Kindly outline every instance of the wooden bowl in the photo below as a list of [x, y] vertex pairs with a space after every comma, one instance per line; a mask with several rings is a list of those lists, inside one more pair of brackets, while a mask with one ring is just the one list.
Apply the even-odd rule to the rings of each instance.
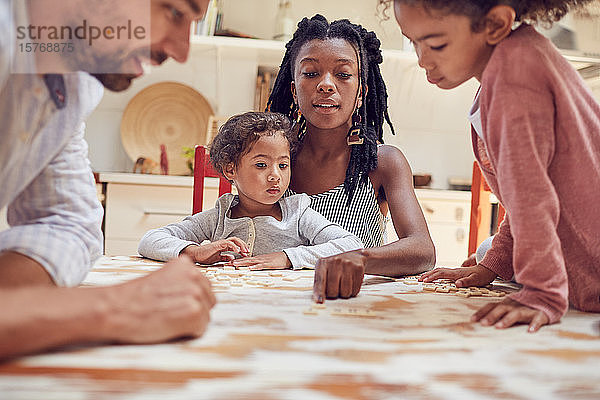
[[207, 130], [209, 117], [214, 114], [212, 108], [206, 99], [194, 89], [186, 85], [175, 82], [162, 82], [147, 87], [134, 96], [125, 109], [121, 123], [121, 138], [124, 149], [133, 162], [141, 156], [160, 161], [160, 145], [165, 143], [169, 167], [169, 175], [183, 175], [188, 174], [189, 170], [183, 155], [183, 146], [193, 147], [197, 144], [208, 144]]
[[415, 174], [417, 175], [413, 175], [413, 181], [414, 187], [427, 187], [430, 185], [432, 177], [430, 174]]

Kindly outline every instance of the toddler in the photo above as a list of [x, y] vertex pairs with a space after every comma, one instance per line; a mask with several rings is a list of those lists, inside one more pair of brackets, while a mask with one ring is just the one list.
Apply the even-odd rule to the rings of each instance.
[[[235, 185], [238, 195], [226, 194], [218, 199], [214, 208], [189, 216], [181, 222], [149, 231], [141, 240], [138, 251], [142, 256], [164, 261], [187, 253], [196, 263], [207, 264], [225, 261], [237, 266], [248, 266], [254, 269], [275, 269], [313, 267], [319, 258], [362, 248], [362, 242], [355, 236], [311, 209], [309, 196], [302, 194], [282, 198], [290, 182], [290, 170], [291, 154], [295, 144], [290, 121], [283, 114], [266, 112], [249, 112], [231, 118], [222, 126], [210, 145], [210, 159], [215, 168]], [[235, 257], [233, 252], [243, 257], [234, 261]]]

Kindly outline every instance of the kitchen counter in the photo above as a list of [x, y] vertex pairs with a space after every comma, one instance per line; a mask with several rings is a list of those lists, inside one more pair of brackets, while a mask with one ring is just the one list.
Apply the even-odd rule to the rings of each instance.
[[161, 175], [149, 174], [127, 173], [122, 173], [114, 172], [110, 173], [106, 172], [102, 172], [98, 174], [98, 183], [114, 183], [129, 184], [150, 185], [173, 186], [180, 186], [193, 187], [193, 176], [187, 176]]
[[[193, 187], [193, 176], [187, 176], [165, 175], [132, 173], [112, 172], [98, 172], [96, 174], [98, 183], [113, 183], [130, 184], [147, 185], [170, 186], [180, 186]], [[417, 195], [422, 195], [429, 198], [452, 199], [462, 200], [466, 199], [470, 199], [470, 191], [445, 190], [441, 189], [419, 188], [414, 190]], [[206, 184], [210, 187], [218, 187], [218, 179], [214, 178], [206, 178]]]
[[[104, 223], [105, 245], [105, 255], [129, 254], [136, 254], [139, 241], [148, 230], [179, 221], [191, 213], [193, 192], [193, 176], [181, 176], [102, 172], [97, 174], [97, 181], [101, 187], [100, 196], [105, 199], [105, 219]], [[438, 265], [459, 265], [467, 256], [470, 201], [470, 192], [432, 189], [416, 189], [416, 195], [421, 205], [436, 247]], [[213, 207], [218, 196], [218, 178], [205, 178], [205, 189], [204, 210]], [[390, 220], [387, 228], [388, 242], [398, 239]]]
[[[515, 399], [600, 398], [600, 315], [570, 310], [560, 324], [544, 327], [538, 333], [529, 334], [525, 325], [501, 330], [470, 323], [469, 316], [483, 304], [500, 298], [474, 297], [465, 298], [447, 293], [427, 292], [412, 280], [397, 280], [368, 276], [358, 297], [348, 300], [327, 301], [322, 309], [311, 309], [312, 270], [286, 271], [279, 278], [262, 271], [251, 272], [252, 285], [243, 277], [244, 285], [236, 287], [218, 279], [214, 286], [219, 304], [212, 310], [210, 327], [202, 338], [157, 345], [77, 346], [0, 364], [0, 397], [8, 399], [189, 399], [390, 399], [394, 398], [429, 399], [485, 399], [494, 398]], [[87, 287], [119, 283], [160, 268], [161, 264], [140, 258], [118, 256], [99, 260], [84, 283]], [[515, 289], [510, 284], [495, 281], [494, 288], [507, 293]]]

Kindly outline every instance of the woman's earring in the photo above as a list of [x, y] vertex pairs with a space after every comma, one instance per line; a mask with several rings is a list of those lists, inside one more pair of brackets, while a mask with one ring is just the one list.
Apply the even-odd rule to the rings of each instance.
[[294, 109], [293, 116], [293, 120], [295, 124], [300, 124], [302, 118], [302, 114], [300, 109], [296, 107]]
[[303, 117], [302, 113], [298, 106], [294, 102], [291, 107], [293, 109], [292, 116], [293, 124], [293, 128], [296, 132], [299, 140], [302, 140], [306, 133], [306, 121]]
[[363, 128], [361, 124], [361, 117], [359, 113], [358, 108], [354, 114], [353, 113], [352, 120], [353, 123], [348, 133], [347, 138], [347, 143], [350, 147], [350, 145], [360, 145], [364, 143], [364, 139], [361, 135]]

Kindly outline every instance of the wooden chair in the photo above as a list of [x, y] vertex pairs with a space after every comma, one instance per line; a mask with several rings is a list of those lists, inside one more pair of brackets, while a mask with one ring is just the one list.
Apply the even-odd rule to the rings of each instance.
[[[493, 218], [492, 213], [492, 206], [490, 202], [490, 198], [491, 190], [484, 178], [477, 162], [474, 162], [473, 167], [471, 190], [471, 203], [470, 224], [469, 235], [468, 256], [474, 253], [481, 242], [491, 235], [490, 229]], [[499, 204], [498, 205], [496, 220], [496, 231], [506, 214], [504, 208]]]
[[212, 166], [209, 159], [209, 155], [206, 146], [198, 145], [195, 148], [194, 171], [193, 202], [192, 213], [195, 214], [203, 210], [204, 186], [205, 177], [215, 177], [219, 178], [219, 196], [231, 192], [232, 186], [230, 182], [216, 171]]

